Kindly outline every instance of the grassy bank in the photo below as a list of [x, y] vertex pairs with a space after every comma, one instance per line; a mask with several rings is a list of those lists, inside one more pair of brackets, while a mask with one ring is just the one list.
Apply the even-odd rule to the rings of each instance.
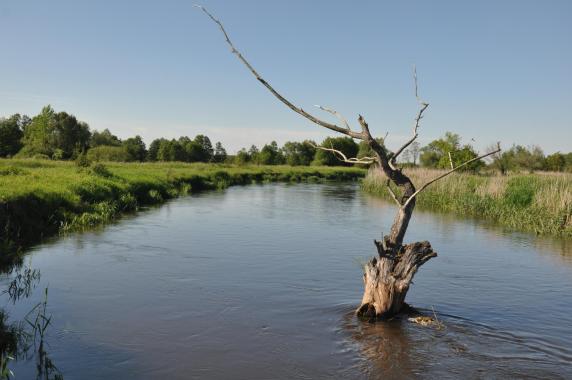
[[60, 232], [87, 228], [113, 220], [122, 212], [134, 211], [141, 206], [161, 203], [167, 199], [197, 191], [212, 189], [222, 189], [232, 185], [279, 181], [290, 182], [333, 180], [354, 180], [365, 175], [365, 170], [353, 168], [329, 167], [249, 166], [244, 167], [212, 164], [154, 163], [117, 163], [95, 164], [88, 167], [78, 167], [74, 163], [39, 160], [0, 160], [0, 261], [7, 261], [11, 254], [44, 238]]
[[[464, 216], [472, 216], [493, 221], [514, 230], [530, 231], [540, 234], [548, 234], [567, 237], [572, 237], [572, 174], [554, 173], [528, 174], [516, 174], [505, 176], [486, 176], [455, 173], [433, 184], [421, 193], [417, 201], [418, 207], [439, 211], [455, 213]], [[390, 199], [385, 184], [385, 177], [377, 173], [370, 172], [362, 184], [365, 191]], [[417, 187], [438, 175], [442, 171], [423, 169], [405, 169]]]

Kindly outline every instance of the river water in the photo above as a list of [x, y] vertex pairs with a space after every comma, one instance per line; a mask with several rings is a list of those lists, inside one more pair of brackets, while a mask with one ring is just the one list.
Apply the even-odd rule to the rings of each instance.
[[[43, 297], [43, 288], [49, 288], [47, 310], [53, 319], [46, 336], [49, 357], [66, 379], [194, 379], [438, 378], [572, 378], [572, 242], [509, 232], [479, 222], [416, 210], [406, 241], [429, 240], [439, 255], [420, 268], [408, 295], [408, 302], [431, 316], [434, 311], [445, 328], [424, 327], [402, 319], [376, 324], [361, 323], [352, 315], [362, 296], [361, 263], [376, 252], [372, 241], [390, 228], [395, 206], [362, 193], [357, 184], [332, 184], [277, 184], [234, 187], [222, 192], [208, 192], [174, 200], [159, 208], [149, 209], [101, 229], [60, 238], [35, 248], [26, 259], [26, 264], [41, 271], [41, 279], [32, 296], [9, 307], [11, 319], [21, 318]], [[19, 380], [35, 377], [35, 361], [22, 359], [11, 366]], [[0, 277], [0, 288], [5, 287], [10, 278]], [[0, 305], [9, 305], [5, 295]]]

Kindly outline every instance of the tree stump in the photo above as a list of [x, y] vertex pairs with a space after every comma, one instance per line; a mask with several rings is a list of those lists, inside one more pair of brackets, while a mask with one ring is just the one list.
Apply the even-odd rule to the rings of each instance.
[[368, 262], [364, 269], [364, 295], [360, 306], [356, 312], [359, 318], [370, 321], [386, 319], [400, 312], [404, 305], [405, 298], [413, 278], [418, 268], [430, 259], [437, 256], [428, 241], [418, 242], [405, 245], [396, 250], [386, 248], [385, 244], [375, 241], [380, 257], [375, 257]]

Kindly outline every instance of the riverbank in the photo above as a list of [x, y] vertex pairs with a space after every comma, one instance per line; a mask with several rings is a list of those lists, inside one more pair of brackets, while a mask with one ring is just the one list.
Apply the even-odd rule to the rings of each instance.
[[43, 160], [26, 160], [0, 159], [0, 263], [9, 262], [17, 258], [17, 252], [47, 237], [63, 232], [83, 229], [110, 222], [122, 213], [135, 211], [142, 206], [157, 204], [178, 196], [210, 189], [223, 189], [229, 186], [278, 181], [285, 182], [320, 181], [328, 180], [339, 181], [355, 180], [365, 176], [365, 170], [357, 168], [332, 167], [250, 166], [236, 166], [212, 164], [158, 163], [115, 163], [95, 164], [85, 167], [79, 167], [72, 162], [62, 162]]
[[[433, 184], [421, 193], [417, 201], [417, 207], [442, 212], [450, 212], [463, 216], [470, 216], [489, 220], [511, 229], [564, 237], [572, 237], [572, 174], [559, 173], [515, 174], [505, 176], [493, 175], [488, 176], [463, 173], [455, 173]], [[371, 171], [363, 182], [363, 188], [366, 192], [391, 199], [385, 184], [386, 178], [376, 172]], [[404, 169], [417, 187], [435, 177], [444, 171], [425, 169]]]

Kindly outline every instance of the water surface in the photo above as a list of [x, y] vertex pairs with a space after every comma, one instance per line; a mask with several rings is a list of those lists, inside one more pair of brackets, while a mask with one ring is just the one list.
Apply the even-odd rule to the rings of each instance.
[[[273, 184], [261, 186], [234, 187], [222, 192], [210, 192], [174, 200], [159, 208], [150, 209], [94, 232], [71, 235], [37, 247], [26, 259], [31, 267], [41, 270], [41, 281], [31, 297], [10, 307], [12, 319], [21, 318], [42, 296], [42, 288], [49, 287], [48, 309], [54, 320], [48, 332], [49, 356], [67, 379], [168, 379], [209, 378], [215, 379], [416, 378], [466, 377], [471, 378], [571, 378], [572, 370], [572, 243], [565, 241], [512, 233], [471, 221], [464, 221], [445, 215], [416, 212], [405, 240], [429, 240], [439, 255], [420, 268], [407, 300], [428, 314], [435, 312], [446, 328], [438, 330], [398, 319], [382, 324], [362, 324], [352, 315], [362, 296], [361, 264], [375, 251], [372, 241], [390, 228], [395, 206], [361, 193], [357, 184]], [[34, 378], [35, 362], [21, 360], [12, 367], [19, 379]], [[10, 279], [2, 277], [0, 288]]]

